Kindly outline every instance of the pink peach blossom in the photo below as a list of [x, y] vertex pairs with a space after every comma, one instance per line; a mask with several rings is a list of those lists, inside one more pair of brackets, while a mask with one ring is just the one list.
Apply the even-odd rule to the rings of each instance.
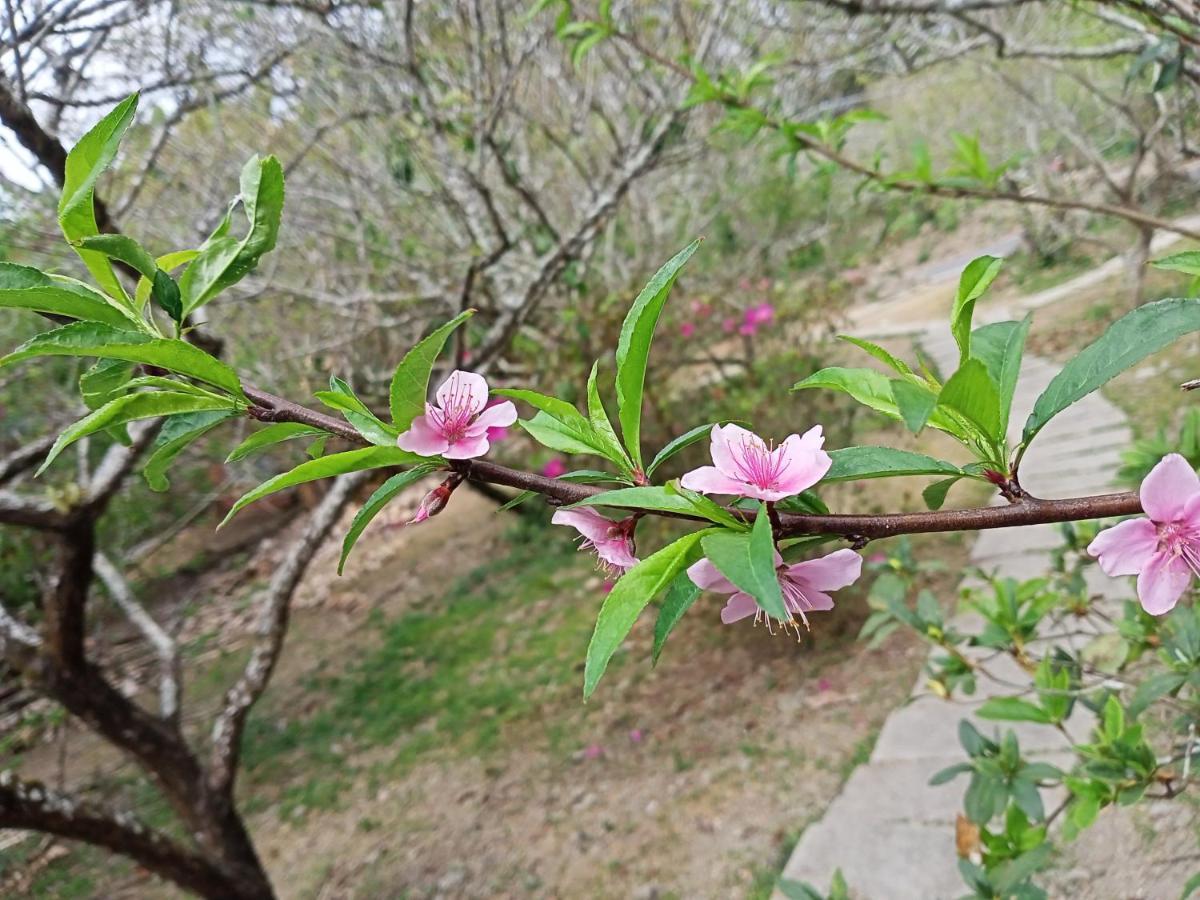
[[[828, 592], [849, 586], [861, 575], [862, 559], [858, 553], [850, 549], [841, 549], [826, 556], [789, 565], [783, 563], [781, 556], [776, 552], [776, 574], [789, 618], [784, 624], [784, 628], [796, 626], [792, 616], [798, 615], [807, 629], [808, 625], [807, 612], [832, 610], [834, 603]], [[767, 616], [752, 596], [736, 587], [707, 559], [702, 559], [687, 569], [688, 578], [701, 589], [732, 595], [721, 613], [722, 623], [729, 624], [753, 615], [756, 623]]]
[[774, 318], [774, 307], [770, 302], [765, 302], [749, 308], [745, 311], [744, 318], [745, 325], [757, 326], [770, 323]]
[[1122, 522], [1100, 533], [1088, 547], [1088, 553], [1097, 558], [1101, 569], [1110, 576], [1137, 575], [1137, 593], [1143, 608], [1152, 615], [1161, 615], [1171, 610], [1189, 586], [1193, 576], [1200, 575], [1200, 479], [1188, 461], [1180, 454], [1169, 454], [1162, 459], [1143, 480], [1139, 490], [1142, 506], [1147, 516]]
[[614, 577], [619, 576], [639, 562], [633, 552], [632, 532], [635, 523], [632, 518], [616, 521], [608, 519], [595, 510], [587, 507], [557, 510], [552, 517], [552, 523], [574, 527], [584, 538], [580, 550], [592, 549], [596, 552], [601, 569]]
[[815, 426], [802, 435], [790, 434], [780, 446], [772, 448], [758, 436], [734, 424], [723, 426], [715, 425], [711, 432], [711, 455], [715, 465], [698, 468], [684, 475], [681, 480], [682, 487], [704, 493], [735, 495], [769, 501], [775, 501], [800, 493], [818, 482], [831, 466], [832, 460], [822, 449], [824, 439], [821, 426]]
[[738, 329], [738, 324], [736, 319], [732, 317], [726, 317], [722, 322], [722, 329], [724, 332], [732, 334]]
[[402, 449], [424, 456], [442, 455], [449, 459], [467, 459], [482, 456], [489, 448], [489, 435], [496, 429], [503, 429], [517, 421], [515, 404], [506, 400], [489, 406], [487, 382], [481, 375], [455, 369], [436, 391], [437, 404], [426, 403], [426, 413], [415, 418], [408, 430], [398, 436], [397, 445]]
[[696, 331], [696, 327], [694, 323], [690, 322], [685, 322], [680, 325], [680, 335], [685, 338], [689, 338], [693, 337]]
[[738, 333], [744, 336], [754, 336], [757, 332], [757, 326], [750, 323], [743, 323], [738, 329]]
[[548, 478], [557, 478], [567, 472], [567, 467], [562, 459], [555, 457], [548, 461], [540, 470], [541, 475]]

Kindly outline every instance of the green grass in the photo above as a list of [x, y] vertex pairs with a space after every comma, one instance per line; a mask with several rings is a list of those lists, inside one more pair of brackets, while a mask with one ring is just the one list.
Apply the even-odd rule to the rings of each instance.
[[[359, 770], [346, 763], [358, 752], [386, 746], [391, 756], [375, 766], [393, 777], [429, 754], [484, 756], [504, 746], [508, 735], [523, 731], [549, 702], [575, 696], [579, 688], [579, 668], [601, 596], [596, 592], [580, 593], [578, 585], [589, 577], [585, 558], [575, 553], [572, 543], [541, 527], [523, 527], [503, 555], [458, 578], [438, 601], [389, 622], [376, 615], [370, 624], [378, 630], [378, 643], [338, 674], [311, 673], [305, 688], [323, 698], [320, 709], [305, 718], [294, 718], [278, 707], [264, 711], [250, 721], [244, 753], [252, 784], [288, 784], [280, 801], [284, 812], [333, 808]], [[540, 739], [551, 748], [573, 739], [560, 725], [546, 728]]]

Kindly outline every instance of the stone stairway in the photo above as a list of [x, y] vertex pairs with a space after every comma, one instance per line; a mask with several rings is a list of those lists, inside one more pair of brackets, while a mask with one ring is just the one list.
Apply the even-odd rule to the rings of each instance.
[[[805, 830], [782, 875], [826, 890], [835, 870], [841, 869], [854, 896], [868, 900], [939, 900], [960, 897], [967, 892], [956, 867], [955, 822], [966, 786], [965, 776], [935, 788], [927, 784], [934, 772], [965, 759], [957, 739], [958, 726], [989, 694], [1015, 692], [980, 679], [977, 694], [968, 702], [942, 700], [926, 691], [924, 675], [919, 676], [908, 703], [888, 716], [868, 763], [855, 769], [820, 821]], [[1121, 412], [1099, 394], [1092, 394], [1050, 422], [1032, 446], [1022, 465], [1022, 482], [1035, 496], [1058, 498], [1110, 491], [1120, 452], [1132, 438]], [[971, 562], [985, 570], [1020, 579], [1035, 577], [1048, 571], [1050, 551], [1061, 543], [1055, 525], [981, 531], [971, 551]], [[1026, 357], [1013, 405], [1012, 430], [1018, 434], [1033, 403], [1058, 369], [1052, 362]], [[1066, 739], [1053, 729], [1017, 723], [1015, 727], [1024, 753], [1069, 764]], [[958, 352], [944, 324], [912, 335], [946, 372], [954, 370]], [[1113, 580], [1092, 569], [1094, 589], [1117, 602], [1131, 596], [1129, 579]], [[1029, 677], [1012, 662], [989, 661], [988, 670], [1010, 681], [1028, 685]], [[1077, 740], [1085, 739], [1089, 725], [1080, 711], [1066, 727]], [[972, 719], [985, 735], [999, 724]], [[1177, 897], [1182, 879], [1172, 878], [1173, 890], [1161, 895]], [[1097, 897], [1133, 897], [1141, 894], [1099, 893]]]

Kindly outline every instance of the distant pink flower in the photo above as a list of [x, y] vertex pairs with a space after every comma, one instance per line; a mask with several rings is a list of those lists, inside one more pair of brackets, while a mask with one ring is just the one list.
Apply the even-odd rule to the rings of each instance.
[[[842, 549], [822, 557], [789, 565], [783, 563], [780, 555], [776, 553], [776, 574], [789, 618], [783, 624], [785, 628], [796, 626], [792, 616], [798, 615], [807, 629], [808, 625], [807, 612], [832, 610], [834, 603], [828, 592], [849, 586], [861, 575], [862, 558], [852, 549]], [[757, 624], [767, 615], [751, 595], [738, 589], [707, 559], [702, 559], [688, 568], [687, 573], [692, 582], [702, 589], [732, 595], [721, 613], [722, 623], [729, 624], [753, 615]]]
[[693, 300], [690, 306], [692, 313], [701, 317], [708, 317], [712, 312], [712, 307], [710, 303], [700, 300]]
[[744, 316], [744, 324], [752, 326], [758, 326], [770, 323], [774, 318], [774, 307], [770, 302], [765, 302], [746, 309]]
[[888, 555], [881, 553], [876, 553], [868, 557], [868, 562], [875, 565], [886, 564], [888, 561]]
[[455, 369], [436, 391], [437, 404], [426, 403], [425, 414], [414, 419], [409, 429], [397, 437], [397, 445], [402, 449], [424, 456], [442, 455], [450, 459], [467, 459], [482, 456], [489, 448], [489, 430], [511, 426], [517, 419], [516, 408], [511, 401], [502, 401], [494, 405], [488, 405], [488, 386], [483, 376]]
[[591, 744], [586, 747], [583, 752], [584, 759], [595, 760], [601, 758], [604, 754], [603, 748], [597, 744]]
[[694, 323], [690, 322], [685, 322], [680, 325], [679, 331], [682, 337], [687, 338], [693, 337], [696, 331], [696, 327]]
[[743, 323], [738, 329], [738, 333], [744, 336], [754, 336], [757, 331], [757, 326], [749, 323]]
[[747, 278], [742, 278], [738, 283], [738, 289], [743, 292], [750, 291], [752, 288], [751, 281]]
[[735, 495], [769, 501], [776, 501], [799, 493], [814, 485], [825, 475], [832, 463], [831, 457], [822, 450], [824, 439], [821, 426], [815, 426], [802, 435], [790, 434], [780, 446], [772, 448], [758, 436], [734, 424], [724, 426], [715, 425], [711, 432], [711, 455], [715, 465], [698, 468], [684, 475], [681, 480], [682, 487], [703, 493]]
[[823, 677], [818, 680], [817, 687], [818, 692], [826, 692], [832, 689], [832, 683], [826, 678]]
[[738, 328], [738, 324], [736, 319], [732, 317], [727, 317], [722, 320], [722, 330], [727, 333], [734, 333]]
[[1200, 479], [1185, 458], [1178, 454], [1168, 454], [1156, 465], [1141, 483], [1139, 494], [1146, 517], [1128, 520], [1100, 533], [1087, 548], [1105, 573], [1111, 576], [1137, 575], [1137, 593], [1144, 610], [1153, 615], [1161, 615], [1171, 610], [1188, 587], [1193, 576], [1200, 575]]
[[632, 743], [640, 743], [644, 738], [644, 734], [642, 730], [638, 728], [634, 728], [629, 733], [629, 738]]
[[597, 555], [600, 567], [609, 574], [618, 577], [640, 561], [633, 554], [632, 532], [635, 522], [631, 517], [620, 521], [612, 521], [591, 508], [558, 509], [552, 517], [552, 523], [574, 527], [585, 538], [579, 549], [594, 549]]
[[771, 285], [771, 279], [767, 277], [761, 277], [758, 283], [758, 289], [761, 291], [765, 291], [769, 289]]
[[555, 457], [548, 461], [540, 470], [541, 475], [548, 478], [557, 478], [567, 472], [567, 467], [565, 463], [562, 459]]

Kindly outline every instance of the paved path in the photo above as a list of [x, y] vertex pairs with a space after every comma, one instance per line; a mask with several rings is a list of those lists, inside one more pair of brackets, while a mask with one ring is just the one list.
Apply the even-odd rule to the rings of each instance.
[[[840, 868], [857, 896], [874, 900], [938, 900], [963, 896], [964, 887], [956, 867], [955, 818], [962, 805], [965, 778], [934, 788], [927, 784], [932, 773], [965, 759], [956, 737], [958, 725], [989, 693], [991, 686], [982, 678], [974, 702], [946, 702], [927, 692], [921, 674], [908, 704], [892, 713], [885, 722], [869, 762], [854, 771], [821, 820], [805, 831], [784, 871], [784, 876], [826, 888], [835, 869]], [[1096, 393], [1050, 422], [1023, 462], [1023, 481], [1035, 495], [1051, 498], [1107, 491], [1121, 451], [1131, 436], [1119, 410]], [[1049, 551], [1060, 543], [1054, 525], [981, 532], [971, 553], [971, 561], [982, 568], [1018, 578], [1034, 577], [1047, 571]], [[1025, 361], [1013, 408], [1014, 430], [1018, 431], [1035, 399], [1056, 372], [1056, 365], [1031, 357]], [[1030, 726], [1017, 728], [1023, 751], [1054, 759], [1066, 749], [1064, 737], [1049, 728]], [[947, 371], [952, 370], [958, 353], [944, 325], [945, 334], [927, 332], [916, 335], [923, 348]], [[1020, 683], [1028, 679], [1013, 663], [999, 667], [993, 661], [988, 670]], [[1128, 585], [1109, 581], [1095, 585], [1124, 597]], [[1087, 722], [1068, 725], [1079, 736], [1086, 734]], [[984, 733], [990, 733], [996, 724], [974, 720]]]
[[[985, 734], [998, 726], [972, 717], [972, 712], [989, 694], [1008, 693], [982, 678], [972, 702], [941, 700], [927, 691], [922, 673], [907, 704], [892, 713], [883, 726], [869, 762], [855, 770], [820, 820], [805, 830], [782, 874], [826, 890], [835, 870], [841, 869], [855, 897], [867, 900], [946, 900], [967, 893], [957, 869], [955, 822], [966, 786], [965, 777], [935, 788], [927, 785], [931, 774], [965, 759], [957, 740], [958, 721], [969, 716]], [[1049, 880], [1052, 897], [1178, 899], [1182, 884], [1199, 866], [1189, 811], [1179, 802], [1147, 805], [1133, 811], [1109, 812], [1058, 860], [1058, 873]], [[1022, 482], [1036, 496], [1057, 498], [1110, 491], [1121, 451], [1132, 437], [1121, 411], [1096, 392], [1056, 417], [1042, 432], [1022, 463]], [[971, 550], [971, 563], [997, 574], [1023, 579], [1047, 572], [1050, 552], [1061, 543], [1055, 525], [982, 531]], [[947, 371], [952, 371], [958, 357], [945, 318], [935, 322], [905, 321], [905, 297], [863, 307], [854, 319], [861, 337], [911, 337]], [[1075, 279], [1002, 309], [985, 304], [977, 310], [976, 324], [1015, 319], [1119, 274], [1123, 261], [1117, 258]], [[1032, 404], [1060, 367], [1046, 360], [1026, 356], [1014, 401], [1011, 422], [1015, 440]], [[1023, 752], [1068, 765], [1072, 759], [1066, 739], [1049, 728], [1015, 724]], [[1093, 591], [1116, 605], [1132, 596], [1130, 579], [1108, 579], [1092, 566], [1087, 575]], [[939, 282], [925, 287], [945, 291], [948, 310], [959, 273], [939, 267]], [[1011, 662], [1002, 669], [989, 662], [989, 672], [1026, 685], [1030, 679]], [[1077, 741], [1086, 737], [1090, 725], [1081, 709], [1066, 726]], [[1157, 255], [1177, 239], [1166, 234], [1154, 243]], [[1190, 227], [1200, 226], [1200, 215], [1183, 220]]]

